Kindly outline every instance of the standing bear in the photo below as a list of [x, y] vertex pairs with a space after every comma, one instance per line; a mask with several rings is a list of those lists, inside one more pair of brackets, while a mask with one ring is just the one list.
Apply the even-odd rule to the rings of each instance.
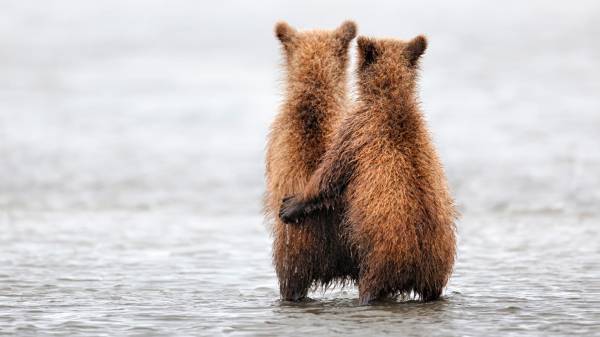
[[292, 226], [283, 223], [277, 216], [283, 197], [302, 192], [331, 143], [333, 134], [348, 107], [346, 74], [349, 60], [348, 50], [350, 43], [356, 35], [356, 25], [349, 21], [332, 31], [313, 31], [299, 32], [283, 22], [276, 25], [275, 32], [282, 45], [285, 58], [286, 78], [285, 96], [280, 111], [273, 124], [268, 139], [266, 159], [266, 178], [265, 213], [273, 222], [273, 257], [282, 299], [296, 301], [305, 297], [309, 288], [313, 285], [327, 286], [333, 282], [344, 282], [358, 277], [357, 262], [352, 262], [350, 253], [340, 234], [340, 218], [333, 213], [308, 219], [306, 226]]
[[355, 108], [342, 122], [323, 160], [302, 192], [283, 200], [280, 216], [285, 223], [295, 223], [301, 228], [308, 222], [331, 209], [344, 208], [347, 234], [351, 245], [358, 251], [360, 304], [364, 304], [389, 296], [409, 296], [414, 293], [423, 301], [435, 300], [440, 297], [452, 271], [455, 257], [455, 208], [448, 190], [444, 172], [432, 143], [417, 99], [416, 86], [419, 60], [427, 45], [426, 38], [419, 36], [407, 42], [390, 39], [375, 39], [362, 37], [358, 38], [358, 100]]

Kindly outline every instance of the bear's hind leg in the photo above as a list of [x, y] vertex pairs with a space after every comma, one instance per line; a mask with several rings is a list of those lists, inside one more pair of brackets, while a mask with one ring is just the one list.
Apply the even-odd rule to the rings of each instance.
[[441, 287], [437, 288], [434, 288], [428, 289], [421, 291], [420, 295], [421, 301], [426, 302], [434, 301], [439, 299], [442, 296], [443, 288]]
[[307, 295], [309, 289], [315, 277], [313, 263], [310, 252], [304, 249], [295, 250], [293, 249], [281, 250], [275, 252], [275, 259], [276, 263], [275, 267], [279, 282], [280, 295], [282, 300], [289, 301], [298, 301], [304, 299]]
[[299, 277], [292, 273], [285, 273], [284, 275], [280, 275], [279, 281], [280, 295], [282, 300], [287, 301], [300, 301], [306, 298], [309, 289], [311, 284], [311, 280], [305, 277]]
[[366, 305], [378, 300], [385, 298], [389, 295], [386, 291], [384, 286], [385, 282], [384, 277], [386, 276], [383, 274], [376, 274], [378, 273], [369, 267], [364, 273], [362, 269], [359, 278], [359, 305]]
[[410, 294], [413, 289], [415, 284], [414, 275], [414, 271], [411, 265], [397, 259], [399, 255], [389, 254], [390, 252], [380, 250], [379, 254], [373, 253], [369, 254], [369, 258], [365, 259], [361, 264], [359, 280], [359, 296], [361, 305], [367, 304], [371, 302], [394, 297], [398, 295], [404, 296]]
[[286, 225], [278, 221], [273, 248], [274, 259], [274, 263], [279, 283], [281, 298], [288, 301], [299, 301], [306, 297], [309, 289], [313, 283], [321, 278], [321, 273], [322, 265], [326, 262], [323, 257], [323, 252], [325, 245], [319, 225], [309, 224], [305, 226]]

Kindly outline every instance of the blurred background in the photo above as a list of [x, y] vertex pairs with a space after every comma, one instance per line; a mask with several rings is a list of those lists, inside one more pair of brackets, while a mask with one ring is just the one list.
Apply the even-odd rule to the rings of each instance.
[[[526, 333], [530, 335], [599, 333], [600, 308], [600, 150], [600, 3], [593, 1], [507, 1], [492, 3], [462, 0], [453, 2], [263, 1], [78, 1], [70, 0], [31, 2], [7, 0], [0, 2], [0, 318], [0, 332], [8, 334], [62, 333], [70, 335], [107, 334], [345, 334], [386, 333], [458, 335]], [[281, 100], [282, 74], [280, 47], [272, 32], [275, 21], [284, 20], [299, 29], [335, 29], [345, 18], [357, 21], [360, 35], [408, 38], [425, 33], [431, 42], [423, 60], [420, 88], [424, 111], [462, 216], [458, 224], [460, 241], [458, 262], [444, 301], [431, 304], [403, 303], [358, 308], [354, 287], [313, 293], [317, 301], [293, 306], [279, 302], [275, 276], [270, 260], [270, 236], [261, 214], [266, 133]]]

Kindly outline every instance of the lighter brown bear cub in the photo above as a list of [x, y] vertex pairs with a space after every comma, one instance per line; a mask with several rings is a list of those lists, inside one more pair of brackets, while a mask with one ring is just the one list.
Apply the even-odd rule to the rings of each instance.
[[306, 226], [292, 226], [284, 224], [277, 216], [283, 196], [301, 193], [331, 143], [332, 135], [347, 107], [347, 86], [348, 50], [350, 43], [356, 35], [356, 25], [352, 22], [345, 22], [334, 31], [313, 31], [299, 32], [283, 22], [276, 25], [275, 32], [282, 45], [285, 58], [286, 78], [285, 98], [279, 113], [271, 128], [267, 145], [266, 166], [267, 189], [265, 199], [265, 211], [267, 218], [273, 220], [273, 259], [279, 282], [281, 297], [285, 300], [299, 300], [305, 297], [310, 286], [314, 284], [326, 286], [332, 282], [342, 282], [358, 275], [356, 263], [351, 263], [347, 246], [340, 237], [339, 220], [334, 213], [308, 219]]
[[325, 212], [328, 208], [344, 206], [346, 210], [345, 218], [350, 244], [357, 249], [359, 257], [359, 295], [361, 304], [389, 296], [416, 294], [423, 301], [435, 300], [440, 297], [452, 271], [455, 257], [455, 222], [456, 214], [443, 170], [431, 140], [417, 101], [416, 82], [419, 60], [427, 45], [426, 38], [419, 36], [407, 42], [389, 39], [358, 38], [358, 77], [359, 97], [355, 108], [341, 123], [332, 145], [302, 193], [284, 200], [280, 215], [284, 222], [299, 223]]

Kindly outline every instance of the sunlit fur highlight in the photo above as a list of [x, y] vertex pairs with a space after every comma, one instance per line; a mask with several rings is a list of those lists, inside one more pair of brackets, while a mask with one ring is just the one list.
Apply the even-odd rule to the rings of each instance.
[[272, 224], [273, 244], [273, 260], [279, 282], [281, 298], [285, 300], [299, 300], [305, 297], [309, 288], [313, 285], [325, 287], [333, 282], [344, 282], [347, 278], [357, 277], [356, 263], [351, 263], [347, 246], [339, 236], [339, 217], [330, 213], [309, 219], [305, 226], [286, 225], [276, 216], [284, 196], [301, 193], [331, 142], [332, 136], [348, 106], [347, 87], [348, 50], [350, 43], [356, 35], [356, 24], [348, 21], [333, 31], [318, 30], [299, 32], [283, 21], [275, 26], [275, 35], [280, 40], [285, 60], [286, 75], [284, 100], [279, 113], [271, 127], [268, 139], [266, 159], [266, 182], [265, 211], [268, 221]]
[[433, 145], [418, 103], [416, 88], [419, 59], [427, 47], [426, 38], [419, 36], [407, 42], [391, 39], [375, 39], [362, 37], [358, 38], [358, 97], [355, 109], [343, 120], [326, 155], [302, 193], [285, 201], [279, 215], [287, 222], [301, 223], [319, 214], [328, 213], [328, 209], [342, 207], [346, 209], [345, 225], [351, 246], [359, 255], [359, 284], [360, 302], [365, 304], [377, 299], [397, 296], [408, 297], [414, 294], [424, 302], [439, 298], [451, 274], [455, 258], [455, 224], [456, 214], [443, 169]]

